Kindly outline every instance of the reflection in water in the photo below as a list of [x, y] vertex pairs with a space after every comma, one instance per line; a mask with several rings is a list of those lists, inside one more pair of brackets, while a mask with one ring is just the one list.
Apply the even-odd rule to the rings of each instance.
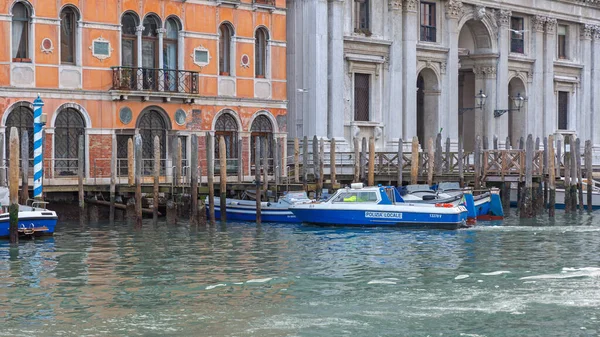
[[528, 335], [595, 336], [599, 334], [600, 276], [600, 228], [587, 213], [576, 217], [560, 214], [554, 222], [542, 218], [522, 223], [514, 215], [503, 223], [481, 224], [473, 229], [456, 231], [414, 231], [390, 229], [346, 229], [289, 225], [236, 223], [194, 227], [183, 224], [175, 226], [145, 224], [140, 231], [126, 225], [62, 223], [54, 237], [23, 242], [16, 248], [0, 241], [0, 321], [4, 324], [0, 335], [13, 336], [51, 335], [200, 335], [204, 336], [359, 335], [456, 335], [503, 336]]

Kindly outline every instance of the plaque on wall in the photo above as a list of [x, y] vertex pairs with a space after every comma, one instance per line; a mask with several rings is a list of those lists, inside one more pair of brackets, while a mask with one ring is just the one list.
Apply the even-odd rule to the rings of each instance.
[[132, 119], [132, 113], [131, 109], [127, 107], [123, 107], [122, 109], [121, 107], [119, 114], [119, 118], [122, 123], [126, 125], [130, 123]]
[[179, 126], [184, 125], [186, 121], [187, 115], [185, 111], [181, 109], [178, 109], [175, 113], [175, 121]]

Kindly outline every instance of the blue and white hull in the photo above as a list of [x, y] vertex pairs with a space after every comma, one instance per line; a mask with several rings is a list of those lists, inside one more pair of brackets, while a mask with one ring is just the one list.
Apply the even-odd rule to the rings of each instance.
[[[267, 222], [290, 223], [300, 223], [300, 220], [289, 210], [289, 206], [299, 203], [307, 203], [312, 201], [307, 196], [305, 192], [290, 192], [283, 196], [276, 202], [261, 202], [261, 222]], [[256, 201], [252, 200], [228, 199], [226, 201], [226, 216], [227, 220], [235, 221], [256, 222]], [[214, 198], [215, 208], [215, 219], [221, 219], [220, 198]], [[208, 206], [209, 202], [207, 197], [206, 203]]]
[[467, 208], [461, 205], [457, 206], [450, 203], [442, 203], [434, 204], [405, 202], [394, 187], [362, 187], [362, 184], [352, 184], [352, 188], [340, 189], [328, 201], [293, 205], [289, 208], [300, 221], [309, 224], [355, 226], [395, 226], [415, 228], [431, 228], [456, 229], [466, 225], [467, 215]]
[[[48, 236], [53, 235], [57, 222], [57, 216], [55, 212], [46, 209], [40, 210], [36, 208], [35, 210], [27, 210], [28, 206], [20, 206], [20, 210], [18, 214], [18, 226], [19, 236]], [[0, 214], [0, 238], [6, 238], [10, 236], [10, 214], [7, 212]]]

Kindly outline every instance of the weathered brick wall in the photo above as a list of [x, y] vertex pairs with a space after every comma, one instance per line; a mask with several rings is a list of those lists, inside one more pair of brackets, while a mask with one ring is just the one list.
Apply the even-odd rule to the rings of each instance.
[[112, 152], [112, 135], [103, 135], [91, 134], [89, 137], [88, 153], [90, 169], [90, 177], [110, 177], [111, 173], [110, 161]]

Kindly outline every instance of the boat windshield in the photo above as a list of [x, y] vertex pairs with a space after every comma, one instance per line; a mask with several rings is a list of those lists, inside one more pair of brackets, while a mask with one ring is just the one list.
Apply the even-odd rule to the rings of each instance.
[[343, 192], [337, 195], [333, 200], [333, 202], [348, 203], [354, 202], [369, 203], [376, 203], [378, 200], [377, 193], [373, 191], [372, 192], [346, 191], [348, 192]]

